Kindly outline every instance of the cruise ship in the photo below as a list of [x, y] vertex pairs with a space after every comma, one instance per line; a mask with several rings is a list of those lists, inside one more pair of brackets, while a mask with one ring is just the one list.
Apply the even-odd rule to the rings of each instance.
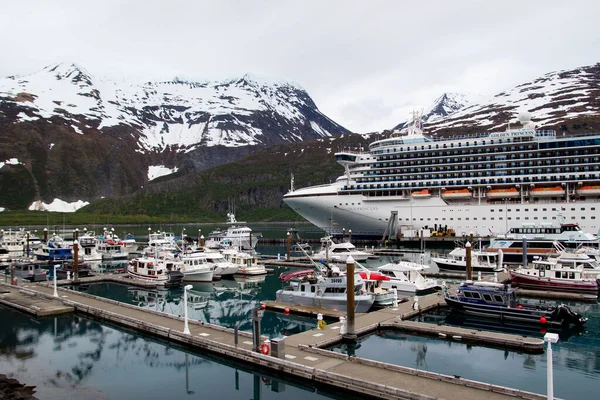
[[493, 236], [507, 232], [509, 228], [527, 223], [541, 224], [553, 222], [559, 214], [568, 221], [576, 221], [585, 232], [598, 232], [600, 212], [600, 134], [557, 135], [555, 131], [536, 130], [528, 113], [518, 114], [521, 128], [491, 133], [448, 138], [430, 138], [423, 135], [421, 117], [416, 112], [409, 127], [386, 138], [369, 144], [368, 152], [343, 151], [335, 154], [336, 159], [344, 168], [344, 174], [331, 184], [294, 189], [293, 185], [283, 199], [292, 209], [329, 234], [337, 235], [349, 232], [356, 238], [371, 238], [394, 237], [408, 230], [415, 231], [445, 227], [454, 229], [457, 236]]

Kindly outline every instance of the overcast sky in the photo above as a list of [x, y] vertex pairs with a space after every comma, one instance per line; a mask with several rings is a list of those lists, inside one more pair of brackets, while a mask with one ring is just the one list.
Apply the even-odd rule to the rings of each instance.
[[429, 106], [434, 99], [445, 92], [467, 92], [485, 95], [494, 94], [552, 71], [600, 63], [600, 0], [517, 0], [487, 1], [447, 0], [414, 2], [395, 0], [334, 1], [310, 0], [167, 1], [3, 0], [0, 9], [0, 76], [26, 75], [56, 62], [76, 62], [96, 77], [131, 80], [138, 82], [171, 79], [176, 76], [197, 80], [230, 78], [248, 72], [295, 81], [304, 87], [323, 113], [352, 131], [367, 132], [389, 128], [407, 119], [410, 110]]

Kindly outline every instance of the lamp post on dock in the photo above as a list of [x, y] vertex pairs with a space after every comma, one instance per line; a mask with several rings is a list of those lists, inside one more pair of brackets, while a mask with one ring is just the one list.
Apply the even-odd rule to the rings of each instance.
[[57, 288], [57, 272], [56, 270], [57, 264], [54, 264], [53, 269], [53, 283], [54, 291], [53, 295], [54, 297], [58, 297]]
[[189, 327], [188, 324], [188, 315], [187, 298], [187, 294], [188, 290], [190, 290], [194, 287], [191, 285], [186, 285], [184, 288], [184, 328], [183, 333], [189, 335], [190, 333]]
[[557, 343], [559, 339], [559, 335], [555, 333], [546, 333], [544, 336], [544, 341], [548, 343], [547, 354], [547, 400], [554, 400], [553, 387], [553, 363], [552, 356], [553, 358], [551, 343]]

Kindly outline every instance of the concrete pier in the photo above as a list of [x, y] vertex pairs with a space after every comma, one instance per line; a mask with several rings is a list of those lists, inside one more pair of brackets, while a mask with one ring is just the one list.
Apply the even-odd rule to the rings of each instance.
[[[67, 307], [71, 307], [76, 311], [192, 348], [204, 350], [311, 381], [377, 398], [392, 399], [425, 399], [458, 398], [465, 400], [474, 400], [484, 398], [488, 400], [515, 398], [541, 400], [546, 397], [536, 394], [424, 371], [369, 360], [332, 352], [319, 348], [325, 345], [340, 340], [339, 323], [331, 324], [323, 330], [313, 330], [287, 337], [280, 344], [279, 358], [252, 351], [252, 339], [250, 333], [240, 332], [236, 344], [234, 330], [193, 320], [189, 321], [190, 334], [183, 333], [183, 318], [122, 303], [66, 289], [59, 288], [60, 302]], [[401, 321], [420, 311], [412, 309], [411, 304], [405, 303], [399, 307], [356, 316], [355, 334], [360, 335], [380, 325], [381, 320]], [[25, 288], [40, 302], [55, 302], [52, 285], [47, 283], [37, 283]], [[419, 302], [422, 311], [438, 305], [440, 295], [424, 296]], [[6, 285], [1, 285], [0, 289], [7, 290]]]

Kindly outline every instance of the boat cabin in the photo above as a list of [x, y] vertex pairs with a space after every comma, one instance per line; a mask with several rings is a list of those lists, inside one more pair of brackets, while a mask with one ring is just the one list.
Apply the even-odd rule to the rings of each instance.
[[457, 297], [462, 302], [477, 304], [483, 304], [512, 307], [517, 307], [516, 294], [515, 290], [503, 284], [487, 282], [479, 282], [467, 281], [459, 285]]

